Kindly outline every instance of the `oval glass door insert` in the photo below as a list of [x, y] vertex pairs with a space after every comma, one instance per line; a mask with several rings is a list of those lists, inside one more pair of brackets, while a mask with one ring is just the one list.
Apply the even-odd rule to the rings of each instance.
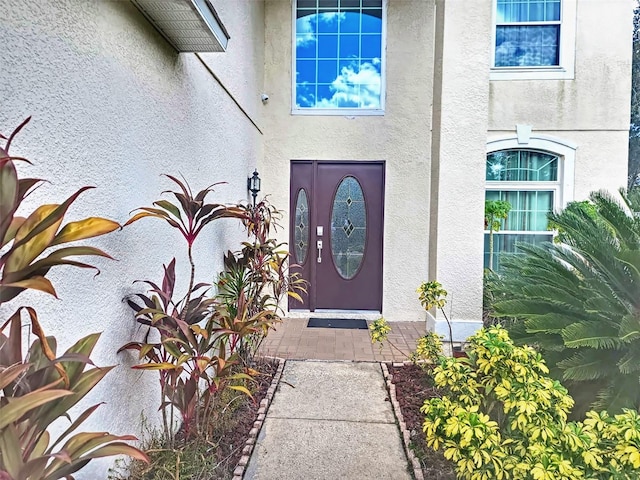
[[305, 262], [308, 253], [309, 237], [309, 215], [308, 198], [304, 189], [300, 189], [297, 196], [295, 211], [295, 225], [294, 236], [295, 254], [297, 263], [302, 264]]
[[334, 264], [339, 274], [346, 279], [352, 279], [358, 271], [362, 263], [365, 251], [366, 229], [367, 218], [363, 191], [357, 179], [352, 176], [347, 176], [341, 182], [338, 187], [333, 201], [331, 219], [331, 251]]

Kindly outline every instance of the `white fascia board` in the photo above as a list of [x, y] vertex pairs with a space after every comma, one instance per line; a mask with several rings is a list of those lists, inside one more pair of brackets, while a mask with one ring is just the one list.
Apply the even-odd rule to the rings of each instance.
[[230, 37], [209, 0], [130, 0], [178, 52], [225, 52]]

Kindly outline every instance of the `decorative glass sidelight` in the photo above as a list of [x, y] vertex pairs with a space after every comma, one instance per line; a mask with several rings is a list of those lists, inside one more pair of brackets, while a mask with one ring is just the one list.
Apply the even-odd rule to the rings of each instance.
[[334, 264], [339, 274], [346, 279], [353, 278], [361, 266], [365, 252], [366, 230], [367, 223], [365, 201], [362, 188], [356, 177], [348, 176], [342, 180], [337, 189], [333, 202], [331, 218], [331, 251]]
[[297, 263], [302, 264], [305, 262], [308, 253], [309, 239], [309, 211], [308, 200], [306, 192], [304, 189], [300, 189], [297, 196], [295, 211], [296, 212], [295, 219], [294, 241], [295, 247], [295, 254]]

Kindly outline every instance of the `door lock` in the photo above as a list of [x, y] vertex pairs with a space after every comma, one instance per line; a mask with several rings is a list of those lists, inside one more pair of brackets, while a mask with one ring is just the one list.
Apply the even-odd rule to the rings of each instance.
[[317, 240], [317, 248], [318, 252], [317, 263], [321, 263], [322, 261], [322, 256], [323, 241], [321, 240]]

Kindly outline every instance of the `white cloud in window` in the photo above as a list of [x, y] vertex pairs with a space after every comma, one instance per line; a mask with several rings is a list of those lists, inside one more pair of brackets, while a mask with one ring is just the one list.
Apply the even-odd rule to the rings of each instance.
[[298, 93], [297, 97], [296, 106], [296, 107], [300, 108], [301, 107], [310, 107], [314, 106], [315, 102], [315, 95], [312, 93], [304, 94]]
[[315, 16], [309, 15], [296, 19], [296, 46], [302, 46], [309, 43], [317, 41], [314, 34], [314, 30], [311, 19]]
[[346, 13], [342, 12], [324, 12], [319, 14], [307, 15], [301, 17], [296, 20], [296, 46], [304, 46], [317, 40], [314, 32], [314, 23], [321, 22], [328, 24], [338, 21], [341, 22], [346, 19]]
[[376, 67], [380, 65], [380, 59], [375, 58], [372, 63], [368, 62], [360, 64], [359, 69], [357, 64], [353, 64], [342, 68], [337, 78], [332, 82], [331, 87], [333, 94], [331, 98], [323, 98], [318, 100], [316, 107], [321, 108], [336, 108], [345, 104], [352, 105], [362, 108], [380, 108], [381, 77], [379, 71]]
[[337, 20], [338, 21], [344, 21], [346, 18], [346, 13], [344, 12], [323, 12], [325, 13], [320, 13], [319, 16], [320, 20], [325, 23], [331, 23]]
[[502, 175], [502, 173], [505, 168], [505, 167], [502, 163], [496, 162], [494, 163], [489, 163], [488, 167], [490, 172], [491, 179], [500, 179]]

